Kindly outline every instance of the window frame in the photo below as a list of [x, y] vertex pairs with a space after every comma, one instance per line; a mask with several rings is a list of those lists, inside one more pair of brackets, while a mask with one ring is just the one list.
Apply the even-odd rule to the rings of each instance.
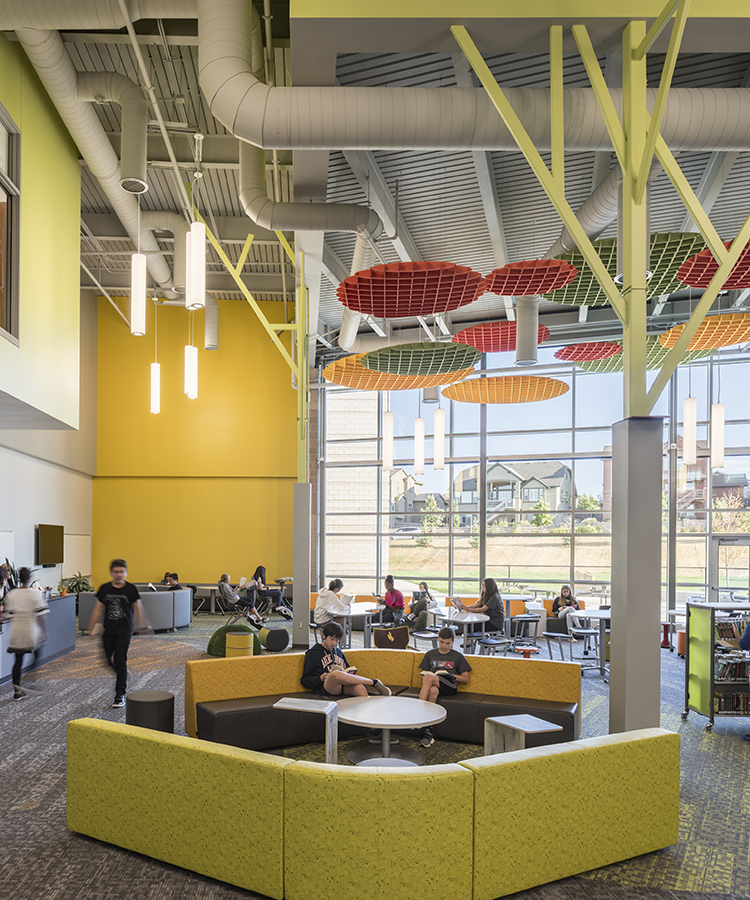
[[0, 121], [8, 136], [7, 171], [0, 170], [0, 185], [8, 197], [6, 241], [6, 306], [4, 320], [0, 320], [0, 336], [19, 347], [20, 265], [21, 149], [21, 132], [3, 105], [0, 103]]

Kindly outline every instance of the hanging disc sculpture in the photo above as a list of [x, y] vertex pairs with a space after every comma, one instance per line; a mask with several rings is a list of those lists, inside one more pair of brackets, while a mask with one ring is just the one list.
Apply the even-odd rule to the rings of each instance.
[[[482, 352], [500, 352], [515, 351], [516, 345], [517, 322], [499, 321], [469, 327], [456, 334], [453, 338], [453, 342], [471, 345]], [[550, 335], [549, 329], [543, 325], [538, 326], [538, 343], [545, 341]]]
[[444, 397], [461, 402], [491, 404], [503, 404], [535, 402], [555, 398], [569, 391], [569, 385], [562, 381], [546, 377], [534, 376], [502, 376], [498, 377], [473, 379], [453, 385], [441, 391]]
[[[586, 371], [599, 374], [608, 373], [622, 372], [624, 366], [622, 354], [617, 354], [607, 358], [594, 361], [580, 361], [575, 364]], [[660, 344], [657, 336], [647, 336], [646, 369], [651, 370], [661, 367], [670, 350]], [[713, 350], [696, 350], [687, 352], [681, 358], [680, 365], [709, 355]], [[618, 340], [617, 344], [621, 346], [622, 342]]]
[[[700, 325], [688, 346], [688, 350], [713, 350], [721, 347], [730, 346], [750, 340], [750, 314], [744, 313], [726, 313], [707, 317]], [[684, 329], [685, 325], [679, 325], [658, 336], [659, 343], [666, 348], [673, 348]]]
[[533, 296], [564, 287], [573, 281], [578, 275], [578, 269], [568, 262], [560, 259], [536, 259], [511, 263], [497, 269], [487, 275], [480, 289], [481, 292], [490, 292], [503, 296]]
[[362, 357], [361, 363], [363, 367], [369, 370], [403, 376], [421, 376], [442, 375], [467, 369], [474, 366], [481, 357], [481, 351], [465, 344], [451, 343], [410, 343], [380, 349], [366, 354]]
[[356, 354], [331, 362], [323, 371], [323, 375], [326, 380], [338, 385], [360, 390], [376, 391], [399, 390], [410, 390], [419, 388], [443, 386], [466, 378], [475, 373], [473, 367], [450, 373], [442, 374], [407, 376], [374, 371], [366, 368], [361, 364], [362, 354]]
[[622, 344], [615, 342], [601, 342], [586, 342], [564, 347], [555, 352], [554, 357], [559, 360], [574, 362], [587, 362], [605, 359], [622, 353]]
[[[705, 249], [685, 261], [678, 271], [678, 279], [684, 284], [698, 288], [707, 288], [717, 271], [719, 266], [710, 249]], [[723, 289], [742, 289], [750, 287], [750, 244], [742, 252], [738, 260], [723, 285]], [[732, 245], [733, 241], [728, 241], [723, 244], [728, 250]]]
[[478, 296], [483, 277], [469, 268], [451, 263], [431, 262], [403, 262], [380, 265], [355, 273], [340, 283], [337, 292], [338, 299], [350, 309], [379, 318], [398, 318], [441, 314], [469, 304]]
[[[705, 247], [705, 241], [700, 235], [693, 233], [653, 233], [651, 237], [649, 265], [652, 275], [647, 284], [647, 299], [678, 291], [681, 284], [677, 276], [678, 270], [687, 259]], [[544, 293], [545, 299], [564, 304], [578, 306], [606, 306], [609, 301], [580, 251], [576, 249], [560, 256], [559, 259], [568, 261], [579, 269], [579, 276], [570, 284], [561, 289]], [[612, 279], [618, 275], [616, 238], [593, 241], [593, 245]]]

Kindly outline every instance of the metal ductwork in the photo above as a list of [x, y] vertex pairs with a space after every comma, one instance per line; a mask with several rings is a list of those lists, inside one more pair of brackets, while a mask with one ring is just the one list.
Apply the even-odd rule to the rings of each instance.
[[190, 229], [189, 225], [182, 215], [169, 211], [143, 211], [141, 215], [141, 241], [147, 234], [152, 238], [151, 232], [155, 230], [170, 231], [174, 237], [173, 291], [183, 296], [186, 289], [186, 237]]
[[[281, 230], [367, 232], [373, 239], [382, 232], [382, 224], [377, 214], [368, 208], [351, 204], [340, 204], [275, 202], [268, 195], [266, 186], [265, 151], [260, 147], [241, 141], [239, 153], [239, 198], [245, 212], [253, 222], [271, 231]], [[251, 77], [259, 83], [265, 81], [261, 24], [259, 15], [252, 3], [246, 2], [249, 12], [245, 17], [249, 25], [249, 31], [246, 55], [251, 69]]]
[[78, 74], [76, 96], [78, 100], [101, 103], [106, 102], [116, 102], [121, 106], [122, 114], [120, 164], [120, 187], [130, 193], [139, 194], [149, 190], [146, 178], [147, 164], [147, 135], [148, 113], [147, 103], [140, 86], [125, 76], [118, 73], [102, 72], [100, 73], [82, 73]]
[[[32, 29], [81, 30], [119, 30], [125, 26], [119, 0], [98, 0], [67, 2], [56, 0], [2, 0], [1, 27], [5, 30]], [[131, 20], [148, 19], [191, 19], [197, 17], [196, 0], [129, 0], [128, 7]]]
[[515, 365], [520, 366], [529, 366], [537, 364], [539, 313], [539, 295], [530, 297], [518, 297], [516, 311], [516, 356]]
[[[200, 85], [215, 117], [240, 139], [267, 149], [384, 149], [517, 150], [516, 144], [485, 92], [477, 88], [411, 88], [269, 87], [253, 76], [250, 52], [252, 27], [250, 4], [245, 0], [198, 0]], [[671, 89], [660, 132], [672, 150], [740, 150], [750, 148], [750, 92], [746, 89]], [[611, 142], [591, 88], [565, 88], [563, 94], [566, 151], [611, 150]], [[550, 149], [549, 88], [505, 88], [506, 95], [538, 150]], [[617, 111], [621, 110], [621, 88], [609, 90]], [[657, 89], [648, 89], [649, 109], [653, 109]]]
[[269, 230], [338, 231], [356, 232], [364, 230], [374, 238], [383, 230], [378, 214], [366, 207], [343, 204], [275, 202], [269, 198], [266, 189], [265, 150], [240, 142], [239, 199], [247, 215], [257, 224]]
[[219, 350], [219, 310], [217, 300], [212, 296], [207, 294], [205, 304], [204, 333], [204, 349], [209, 350]]
[[[138, 246], [138, 202], [134, 196], [123, 191], [120, 186], [120, 166], [119, 161], [91, 105], [76, 99], [77, 72], [59, 34], [55, 31], [17, 29], [16, 34], [27, 55], [91, 172], [95, 175], [113, 208], [126, 230], [134, 245]], [[147, 252], [149, 272], [163, 291], [171, 296], [172, 280], [168, 264], [159, 254], [160, 249], [153, 235], [145, 234], [141, 242], [141, 249]]]
[[[365, 352], [362, 348], [365, 338], [358, 338], [358, 330], [361, 319], [360, 313], [345, 306], [338, 338], [339, 348], [352, 353]], [[374, 250], [364, 234], [360, 232], [357, 235], [352, 263], [350, 270], [350, 275], [369, 268], [373, 265], [375, 258]], [[377, 346], [387, 346], [388, 339], [375, 335], [376, 340], [380, 342]], [[371, 347], [367, 349], [377, 349], [377, 347]]]

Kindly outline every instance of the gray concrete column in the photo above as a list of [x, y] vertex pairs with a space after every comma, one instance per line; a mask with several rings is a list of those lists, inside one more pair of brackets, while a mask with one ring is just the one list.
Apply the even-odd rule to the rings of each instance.
[[610, 652], [610, 733], [660, 726], [660, 644], [662, 469], [663, 422], [661, 417], [631, 417], [613, 425], [612, 491], [612, 609]]
[[309, 630], [310, 612], [309, 607], [311, 583], [311, 484], [306, 482], [293, 484], [293, 619], [292, 640], [293, 646], [307, 648], [309, 644]]

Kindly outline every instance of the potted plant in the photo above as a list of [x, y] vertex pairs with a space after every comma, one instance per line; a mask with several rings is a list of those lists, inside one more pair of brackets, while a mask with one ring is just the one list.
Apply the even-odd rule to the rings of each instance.
[[93, 588], [87, 577], [82, 575], [79, 571], [76, 575], [63, 579], [59, 583], [57, 587], [59, 594], [64, 595], [68, 593], [73, 594], [78, 594], [82, 592], [92, 591]]

